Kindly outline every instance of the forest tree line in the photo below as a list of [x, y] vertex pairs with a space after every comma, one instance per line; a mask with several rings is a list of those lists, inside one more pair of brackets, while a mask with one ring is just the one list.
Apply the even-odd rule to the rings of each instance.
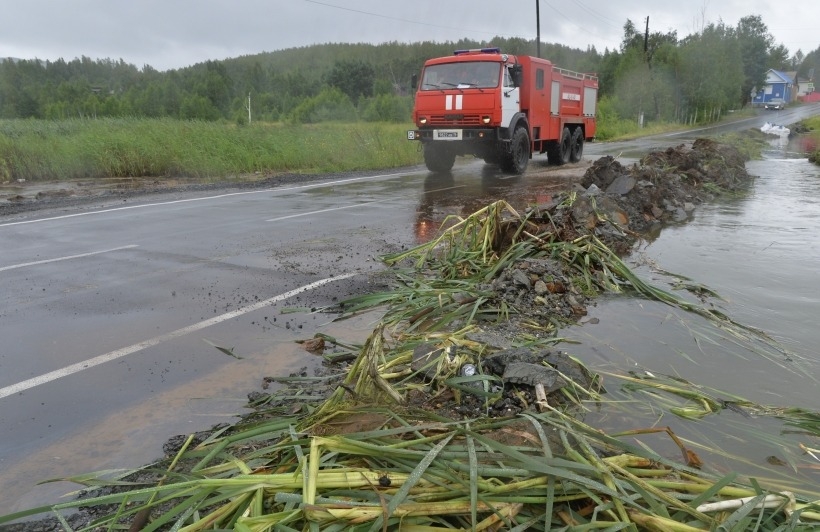
[[[139, 68], [122, 60], [79, 58], [67, 61], [9, 60], [0, 61], [0, 118], [56, 119], [110, 117], [170, 117], [182, 119], [247, 121], [249, 104], [251, 120], [306, 123], [330, 120], [408, 121], [412, 104], [411, 80], [427, 58], [451, 54], [455, 49], [495, 46], [510, 54], [536, 55], [537, 45], [533, 40], [497, 37], [488, 42], [465, 40], [443, 43], [323, 44], [200, 63], [192, 66], [161, 72], [147, 65]], [[748, 103], [754, 90], [763, 87], [768, 68], [794, 72], [804, 80], [820, 66], [820, 47], [804, 55], [800, 50], [793, 53], [775, 42], [759, 15], [743, 17], [735, 27], [722, 22], [705, 24], [701, 30], [680, 39], [675, 32], [653, 32], [646, 35], [627, 19], [621, 44], [617, 50], [573, 49], [557, 43], [541, 45], [541, 56], [564, 68], [599, 75], [599, 111], [614, 119], [632, 120], [642, 113], [649, 120], [667, 121], [706, 120], [727, 110], [740, 108]]]

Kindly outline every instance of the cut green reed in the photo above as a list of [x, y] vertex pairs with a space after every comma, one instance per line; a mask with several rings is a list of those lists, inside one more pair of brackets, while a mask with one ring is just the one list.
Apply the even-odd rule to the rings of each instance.
[[142, 177], [221, 178], [244, 175], [286, 173], [323, 173], [396, 167], [418, 164], [420, 160], [417, 144], [405, 141], [405, 127], [397, 124], [370, 123], [303, 125], [293, 125], [258, 123], [248, 126], [217, 122], [138, 118], [103, 118], [56, 121], [34, 120], [0, 120], [0, 182], [22, 180], [29, 181]]
[[[785, 526], [820, 522], [820, 506], [789, 493], [768, 492], [756, 486], [739, 484], [732, 475], [716, 477], [653, 453], [614, 436], [608, 436], [557, 410], [483, 423], [479, 421], [440, 423], [414, 415], [400, 416], [393, 408], [373, 407], [368, 412], [383, 414], [384, 426], [364, 433], [324, 436], [297, 433], [279, 439], [263, 453], [238, 443], [263, 436], [256, 431], [232, 436], [234, 446], [221, 446], [224, 436], [179, 455], [175, 460], [205, 453], [212, 457], [211, 479], [201, 474], [171, 475], [156, 484], [36, 509], [57, 512], [83, 506], [110, 506], [112, 513], [81, 530], [116, 529], [145, 509], [156, 509], [146, 530], [172, 529], [189, 531], [215, 529], [266, 531], [282, 525], [294, 530], [390, 530], [455, 528], [486, 530], [498, 525], [509, 530], [520, 526], [596, 528], [603, 527], [632, 528], [645, 526], [649, 520], [664, 522], [665, 530], [711, 530], [723, 524], [753, 519], [759, 530], [783, 530]], [[496, 440], [500, 434], [525, 431], [530, 424], [530, 445], [512, 445]], [[726, 506], [716, 514], [712, 508], [721, 502]], [[95, 484], [88, 477], [72, 480]], [[24, 511], [11, 517], [33, 515]]]

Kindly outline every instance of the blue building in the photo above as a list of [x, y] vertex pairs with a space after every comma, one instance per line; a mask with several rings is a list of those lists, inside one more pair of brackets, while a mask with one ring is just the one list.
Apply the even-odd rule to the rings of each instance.
[[752, 93], [752, 106], [761, 106], [773, 99], [781, 99], [787, 103], [794, 99], [794, 93], [796, 89], [794, 79], [787, 73], [773, 69], [769, 69], [766, 74], [766, 81], [763, 87]]

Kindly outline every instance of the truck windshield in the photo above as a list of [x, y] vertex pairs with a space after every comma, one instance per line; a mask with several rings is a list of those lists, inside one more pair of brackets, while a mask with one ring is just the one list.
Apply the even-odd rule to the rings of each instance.
[[500, 75], [500, 63], [483, 61], [450, 63], [427, 66], [424, 70], [420, 88], [423, 91], [438, 90], [450, 88], [494, 88], [498, 86]]

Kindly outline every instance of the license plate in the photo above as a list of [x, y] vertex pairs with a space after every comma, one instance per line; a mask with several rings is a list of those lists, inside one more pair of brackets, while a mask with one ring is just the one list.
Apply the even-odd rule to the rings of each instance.
[[433, 139], [436, 140], [449, 141], [462, 140], [462, 130], [458, 129], [448, 129], [444, 130], [433, 130]]

